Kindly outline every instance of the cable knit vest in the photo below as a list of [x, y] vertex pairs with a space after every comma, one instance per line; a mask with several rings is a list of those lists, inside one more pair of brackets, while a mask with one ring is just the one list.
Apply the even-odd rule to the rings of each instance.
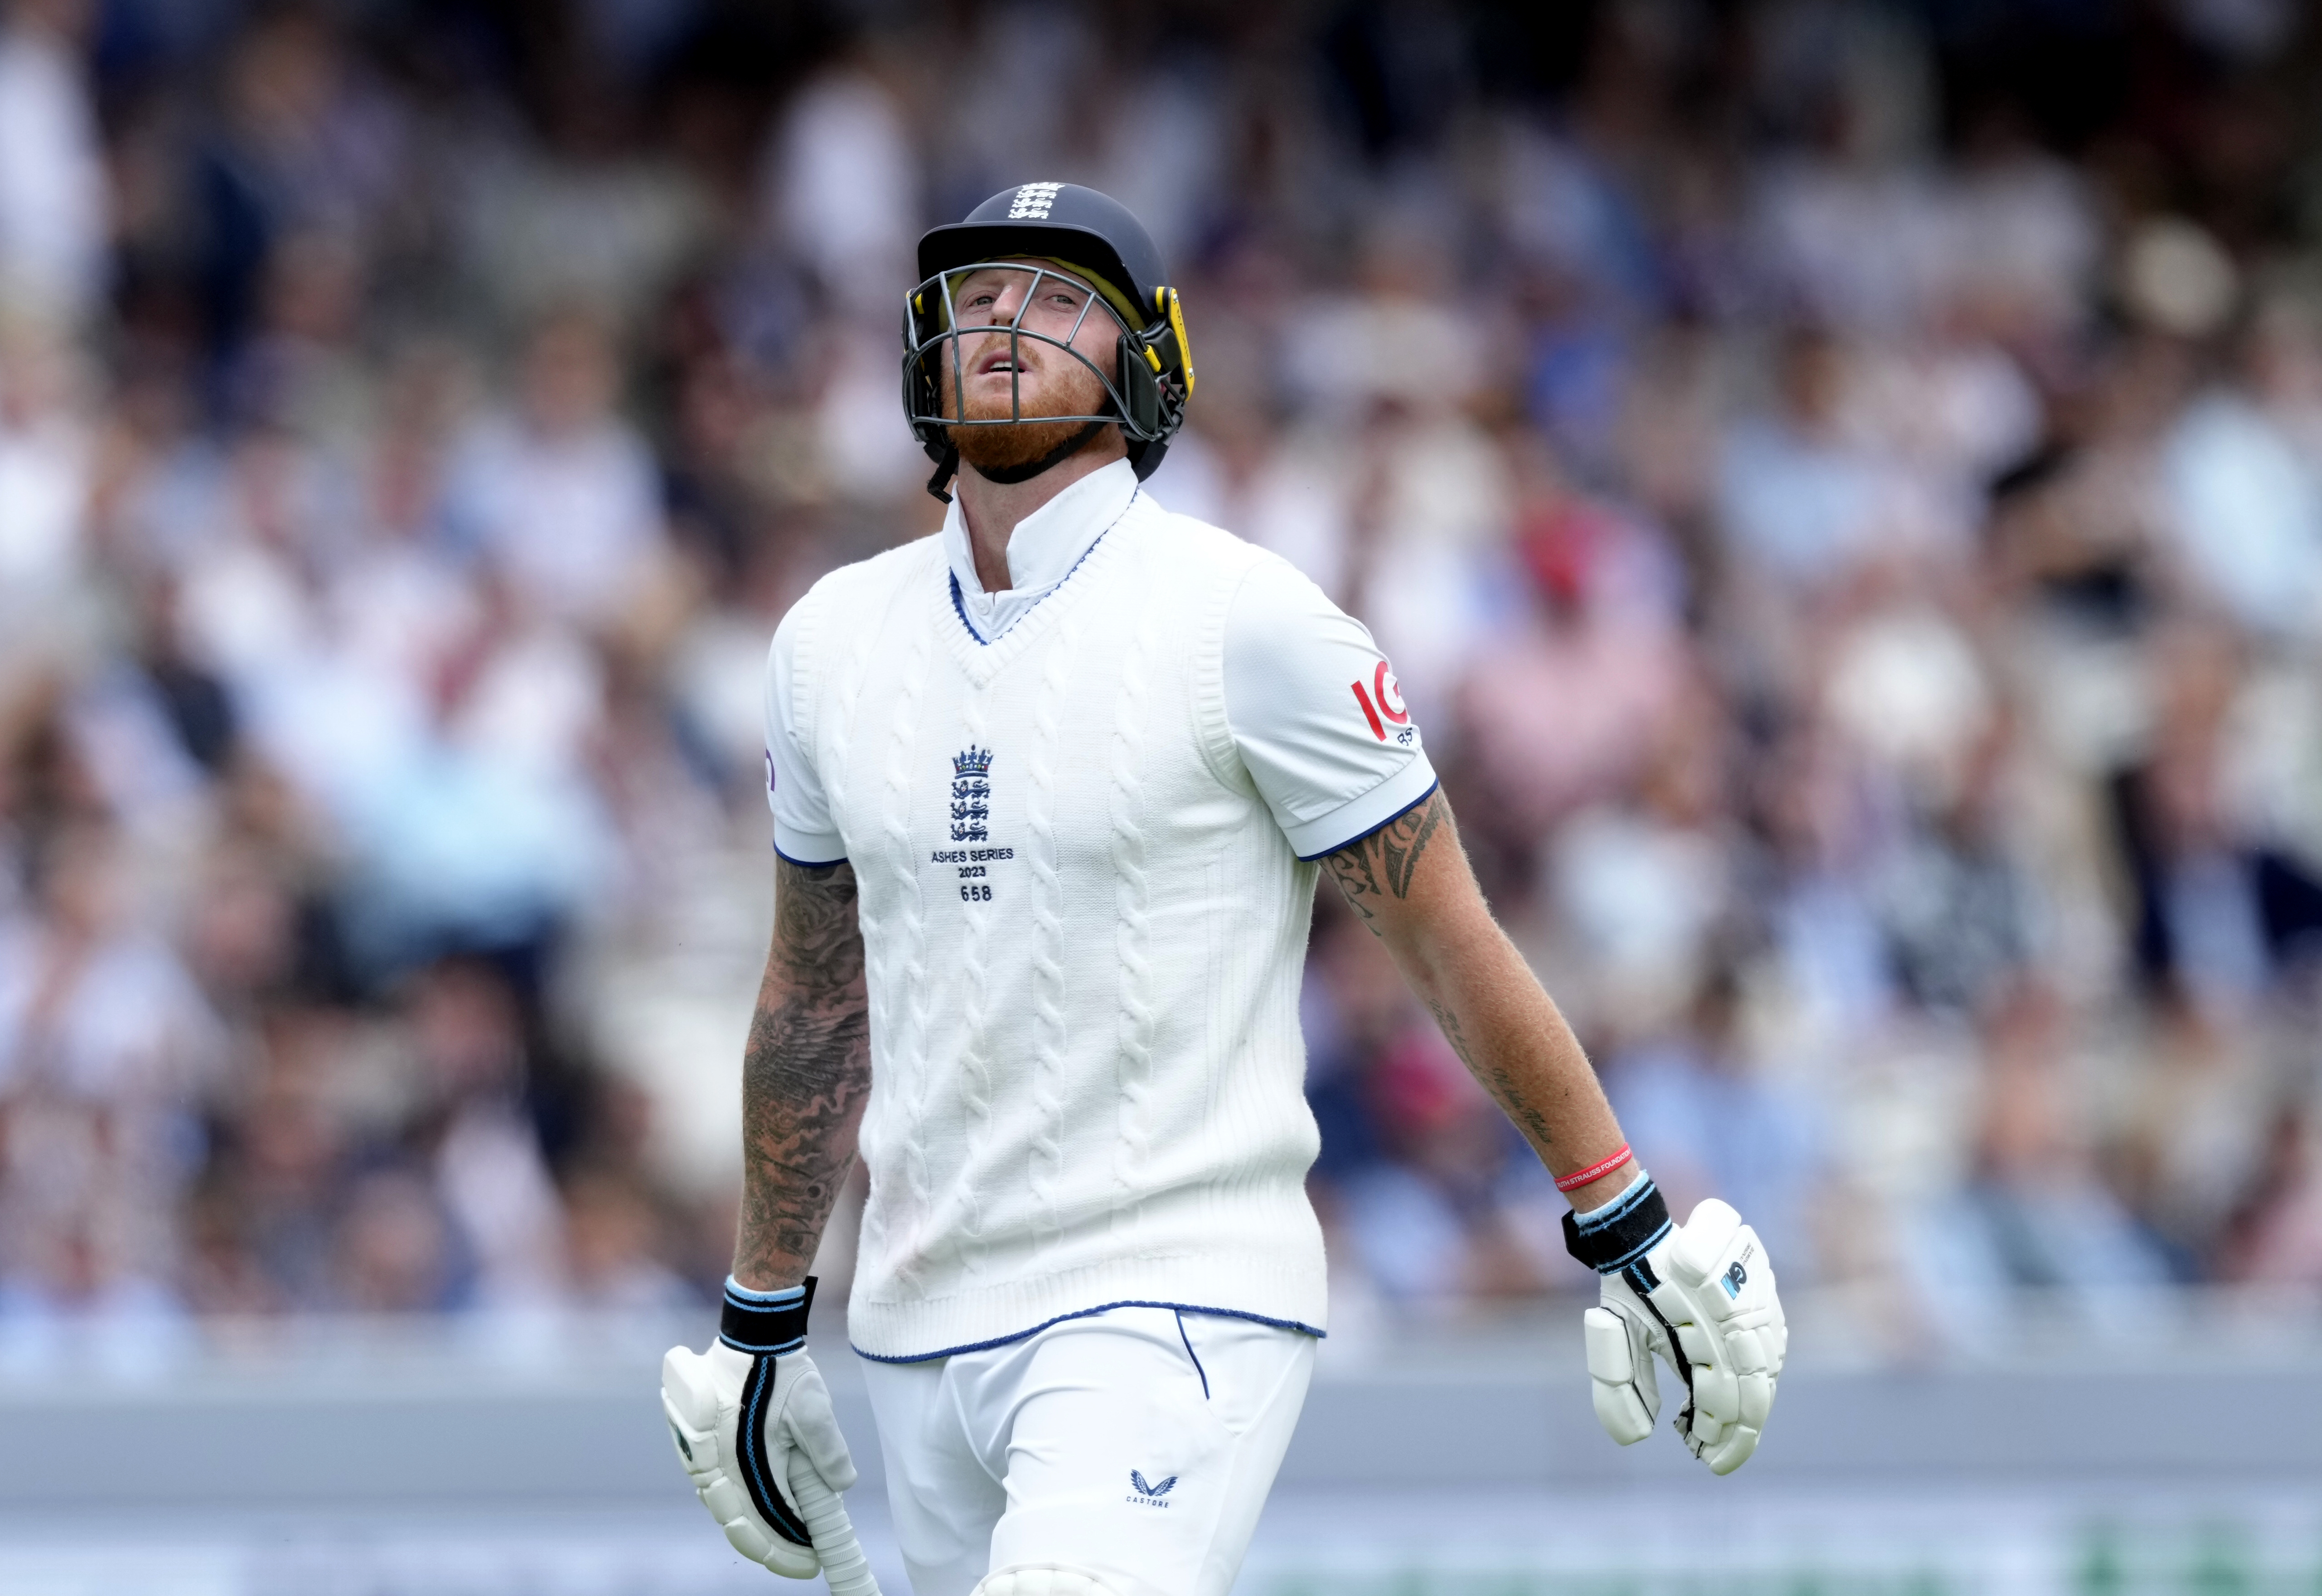
[[858, 878], [868, 969], [873, 1085], [860, 1142], [871, 1181], [849, 1320], [856, 1349], [873, 1358], [926, 1358], [1021, 1335], [1059, 1318], [1129, 1301], [1208, 1309], [1320, 1329], [1325, 1316], [1322, 1243], [1303, 1182], [1320, 1143], [1304, 1099], [1297, 1001], [1316, 871], [1295, 859], [1238, 758], [1225, 716], [1221, 655], [1228, 604], [1258, 552], [1216, 528], [1162, 511], [1141, 494], [1064, 581], [993, 644], [978, 642], [956, 610], [939, 540], [931, 537], [829, 575], [802, 602], [791, 686], [793, 723], [811, 756]]

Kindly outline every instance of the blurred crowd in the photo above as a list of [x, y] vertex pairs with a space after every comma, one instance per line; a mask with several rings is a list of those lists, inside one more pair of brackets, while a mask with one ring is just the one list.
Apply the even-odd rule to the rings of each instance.
[[[1490, 4], [763, 5], [706, 0], [4, 0], [0, 27], [0, 1367], [88, 1345], [150, 1354], [207, 1314], [661, 1309], [711, 1300], [731, 1237], [739, 1039], [770, 915], [758, 673], [774, 621], [818, 574], [937, 524], [899, 406], [897, 324], [918, 231], [1020, 180], [1090, 182], [1148, 222], [1183, 289], [1200, 392], [1152, 491], [1291, 558], [1376, 633], [1422, 722], [1487, 894], [1588, 1042], [1632, 1141], [1681, 1208], [1714, 1191], [1759, 1226], [1784, 1274], [1893, 1355], [2002, 1350], [2024, 1300], [2116, 1327], [2177, 1285], [2322, 1286], [2322, 34], [2296, 0]], [[1561, 1201], [1362, 934], [1324, 895], [1304, 997], [1324, 1213], [1342, 1313], [1458, 1317], [1586, 1284], [1557, 1235]]]

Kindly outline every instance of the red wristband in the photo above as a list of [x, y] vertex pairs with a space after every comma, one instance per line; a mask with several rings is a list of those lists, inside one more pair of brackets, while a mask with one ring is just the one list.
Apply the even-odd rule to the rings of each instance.
[[1624, 1144], [1613, 1154], [1595, 1163], [1556, 1180], [1555, 1184], [1559, 1191], [1568, 1193], [1613, 1173], [1634, 1158], [1630, 1145]]

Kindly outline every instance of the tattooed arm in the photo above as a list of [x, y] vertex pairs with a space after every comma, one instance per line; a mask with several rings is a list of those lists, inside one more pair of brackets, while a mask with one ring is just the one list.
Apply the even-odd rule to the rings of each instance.
[[[1440, 790], [1387, 825], [1321, 861], [1352, 910], [1384, 941], [1415, 994], [1428, 1006], [1458, 1054], [1512, 1119], [1551, 1172], [1559, 1176], [1585, 1168], [1621, 1145], [1621, 1133], [1587, 1058], [1562, 1015], [1492, 917], [1469, 868], [1447, 802]], [[1635, 1179], [1634, 1164], [1573, 1192], [1576, 1207], [1594, 1208], [1610, 1200]]]
[[855, 877], [849, 862], [807, 868], [776, 861], [776, 925], [744, 1060], [744, 1189], [734, 1272], [740, 1284], [757, 1290], [787, 1288], [802, 1281], [855, 1153], [856, 1132], [871, 1081], [864, 945], [857, 920]]

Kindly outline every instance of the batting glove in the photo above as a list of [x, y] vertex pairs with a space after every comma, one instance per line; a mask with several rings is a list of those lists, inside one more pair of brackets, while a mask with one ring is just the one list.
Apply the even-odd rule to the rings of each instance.
[[1654, 1354], [1667, 1361], [1687, 1385], [1687, 1400], [1674, 1424], [1682, 1441], [1718, 1475], [1732, 1473], [1754, 1453], [1769, 1414], [1787, 1353], [1787, 1324], [1763, 1245], [1730, 1205], [1713, 1198], [1701, 1202], [1682, 1227], [1670, 1221], [1665, 1201], [1651, 1180], [1645, 1177], [1601, 1209], [1564, 1218], [1567, 1250], [1602, 1275], [1601, 1304], [1585, 1314], [1586, 1349], [1595, 1409], [1604, 1429], [1623, 1446], [1648, 1436], [1660, 1408]]
[[705, 1354], [680, 1346], [666, 1354], [663, 1373], [663, 1405], [678, 1452], [701, 1500], [738, 1552], [788, 1578], [809, 1579], [824, 1567], [809, 1519], [825, 1521], [836, 1509], [836, 1494], [852, 1487], [858, 1476], [821, 1377], [805, 1349], [806, 1325], [816, 1281], [810, 1276], [802, 1286], [774, 1292], [751, 1291], [728, 1279], [722, 1311], [720, 1336]]

